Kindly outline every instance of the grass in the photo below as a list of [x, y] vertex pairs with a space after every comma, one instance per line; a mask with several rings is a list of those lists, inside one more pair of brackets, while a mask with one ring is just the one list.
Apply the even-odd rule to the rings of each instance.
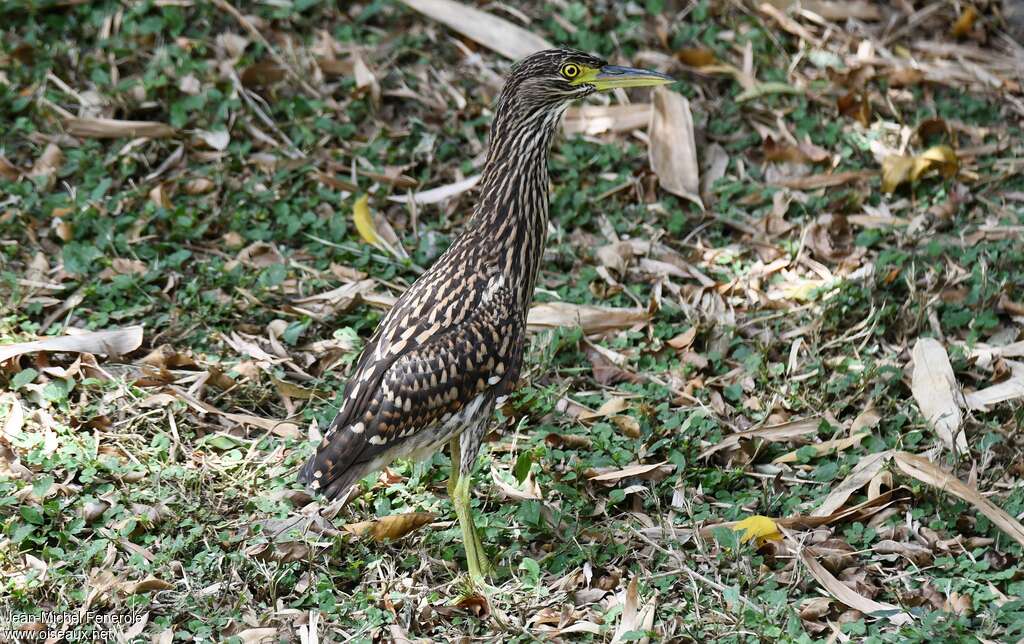
[[[571, 326], [532, 334], [521, 389], [498, 414], [476, 476], [475, 509], [485, 545], [498, 568], [487, 603], [465, 586], [459, 530], [445, 492], [448, 457], [395, 465], [366, 481], [348, 507], [323, 509], [294, 483], [296, 469], [312, 451], [308, 429], [331, 421], [336, 393], [384, 310], [370, 298], [311, 304], [296, 301], [365, 278], [381, 296], [398, 295], [459, 234], [475, 193], [414, 210], [386, 198], [453, 182], [476, 172], [485, 147], [492, 101], [509, 63], [393, 1], [261, 3], [238, 8], [302, 74], [304, 84], [286, 74], [230, 14], [206, 3], [31, 3], [0, 7], [6, 23], [0, 49], [0, 153], [16, 170], [0, 176], [0, 336], [6, 344], [68, 332], [144, 325], [143, 346], [123, 357], [28, 354], [3, 363], [5, 422], [23, 411], [19, 430], [0, 442], [0, 615], [84, 611], [129, 617], [126, 639], [267, 641], [384, 639], [530, 641], [556, 636], [572, 641], [818, 641], [838, 632], [856, 641], [1012, 641], [1024, 636], [1022, 547], [969, 504], [889, 467], [879, 483], [900, 496], [866, 516], [790, 532], [789, 541], [745, 542], [721, 523], [758, 515], [783, 518], [809, 514], [868, 455], [890, 449], [927, 453], [1014, 517], [1024, 514], [1020, 399], [967, 416], [968, 454], [945, 452], [910, 391], [910, 350], [921, 336], [942, 340], [961, 385], [979, 390], [1000, 378], [970, 357], [973, 346], [1019, 341], [1024, 282], [1020, 88], [926, 82], [895, 88], [884, 70], [864, 84], [874, 110], [867, 128], [837, 113], [835, 98], [846, 92], [814, 61], [855, 53], [837, 34], [804, 57], [800, 42], [764, 14], [715, 3], [523, 4], [532, 30], [558, 43], [672, 71], [693, 107], [701, 160], [717, 145], [728, 158], [725, 173], [704, 192], [714, 217], [658, 188], [643, 140], [626, 133], [563, 137], [552, 151], [551, 233], [535, 299], [653, 310], [649, 323], [590, 336]], [[872, 146], [899, 147], [900, 129], [943, 118], [963, 166], [955, 179], [931, 176], [883, 195], [878, 177], [825, 188], [782, 188], [785, 178], [880, 168]], [[758, 82], [807, 82], [806, 90], [736, 102], [743, 89], [731, 76], [690, 70], [652, 54], [707, 47], [718, 60], [740, 66], [748, 45]], [[833, 574], [861, 595], [904, 608], [915, 620], [902, 626], [831, 599], [786, 544], [808, 544]], [[173, 137], [101, 139], [72, 135], [62, 113], [168, 123]], [[779, 125], [830, 155], [818, 166], [788, 166], [766, 160], [761, 136]], [[410, 255], [405, 260], [362, 243], [351, 218], [354, 201], [364, 193]], [[430, 522], [396, 541], [377, 543], [342, 526], [409, 512], [434, 512]], [[749, 440], [702, 458], [704, 451], [736, 432], [820, 415], [811, 434], [792, 441]], [[622, 273], [597, 251], [614, 238], [666, 247], [639, 253]], [[880, 417], [860, 443], [823, 454], [812, 446], [848, 435], [853, 420], [870, 408]], [[948, 40], [949, 6], [889, 44], [908, 48], [925, 36]], [[375, 82], [359, 87], [346, 61], [354, 47], [373, 71]], [[659, 462], [664, 466], [602, 484], [594, 475]], [[854, 223], [858, 215], [892, 212], [897, 225]], [[681, 268], [681, 261], [714, 282], [707, 288]], [[581, 418], [612, 400], [614, 413]], [[212, 406], [204, 414], [175, 390]], [[644, 257], [678, 266], [644, 269]], [[45, 163], [47, 146], [59, 147], [61, 159]], [[848, 216], [849, 230], [820, 218]], [[515, 22], [516, 10], [487, 9]], [[795, 449], [793, 463], [771, 462]], [[845, 505], [869, 499], [861, 489]]]

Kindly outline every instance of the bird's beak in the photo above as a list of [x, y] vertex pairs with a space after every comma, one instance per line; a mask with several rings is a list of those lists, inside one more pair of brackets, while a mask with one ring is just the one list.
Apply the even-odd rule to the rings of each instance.
[[601, 68], [590, 79], [583, 81], [594, 86], [600, 91], [618, 88], [653, 86], [663, 85], [675, 82], [674, 78], [659, 72], [641, 69], [609, 65]]

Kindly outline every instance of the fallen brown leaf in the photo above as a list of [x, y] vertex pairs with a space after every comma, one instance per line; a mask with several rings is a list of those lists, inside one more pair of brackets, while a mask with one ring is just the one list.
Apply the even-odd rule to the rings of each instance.
[[648, 321], [650, 315], [645, 309], [635, 308], [616, 308], [573, 304], [562, 302], [552, 302], [535, 305], [530, 309], [527, 322], [529, 330], [533, 331], [561, 327], [581, 327], [586, 334], [629, 328]]
[[468, 5], [450, 0], [402, 0], [403, 3], [427, 16], [444, 24], [474, 41], [512, 60], [518, 60], [540, 50], [551, 49], [553, 46], [541, 37], [513, 24], [506, 20]]
[[[842, 451], [859, 445], [866, 437], [870, 436], [870, 432], [863, 432], [844, 438], [825, 441], [808, 445], [815, 450], [818, 456]], [[785, 463], [796, 462], [798, 459], [798, 450], [793, 450], [774, 459], [772, 463]]]
[[395, 540], [405, 536], [427, 524], [431, 523], [436, 517], [435, 513], [425, 512], [411, 512], [402, 514], [390, 515], [373, 520], [344, 525], [342, 529], [358, 537], [367, 537], [376, 541]]
[[720, 442], [704, 450], [697, 458], [703, 459], [721, 450], [738, 445], [743, 440], [759, 439], [772, 442], [795, 440], [816, 433], [822, 418], [817, 416], [808, 418], [736, 433], [728, 435]]
[[846, 478], [836, 486], [832, 490], [819, 507], [812, 512], [810, 516], [829, 516], [842, 507], [852, 494], [866, 485], [874, 478], [891, 459], [893, 452], [886, 451], [871, 454], [861, 459]]
[[894, 462], [904, 473], [926, 484], [953, 495], [969, 503], [987, 517], [1009, 536], [1024, 546], [1024, 526], [981, 494], [977, 489], [964, 483], [948, 472], [921, 456], [901, 451], [894, 454]]
[[700, 181], [693, 122], [688, 100], [678, 93], [660, 87], [655, 90], [649, 130], [649, 158], [652, 169], [658, 177], [660, 186], [667, 191], [692, 202], [703, 210], [704, 206], [699, 195]]
[[954, 150], [947, 145], [938, 145], [927, 149], [921, 154], [917, 156], [897, 155], [889, 155], [882, 160], [882, 177], [881, 188], [884, 193], [893, 193], [900, 184], [907, 182], [915, 182], [924, 175], [934, 170], [939, 172], [942, 176], [948, 179], [956, 175], [959, 169], [959, 161]]
[[960, 453], [966, 453], [968, 449], [966, 437], [961, 428], [963, 420], [960, 402], [962, 396], [945, 348], [937, 340], [930, 338], [920, 338], [915, 344], [912, 353], [914, 364], [911, 388], [922, 414], [938, 436], [949, 449], [955, 449]]
[[606, 132], [627, 132], [640, 129], [646, 129], [650, 123], [652, 106], [645, 103], [634, 103], [630, 104], [601, 106], [597, 105], [586, 105], [569, 108], [564, 116], [562, 126], [566, 135], [577, 134], [594, 135]]
[[855, 591], [835, 577], [804, 548], [800, 550], [800, 558], [810, 573], [822, 586], [825, 590], [843, 604], [867, 615], [883, 613], [890, 622], [897, 625], [910, 624], [913, 620], [911, 615], [903, 611], [896, 605], [880, 602], [867, 598]]
[[6, 345], [0, 345], [0, 362], [29, 352], [59, 352], [122, 355], [135, 350], [141, 345], [143, 336], [143, 326], [132, 326], [119, 329], [82, 333], [48, 338], [40, 340]]
[[80, 137], [105, 139], [110, 138], [165, 138], [178, 134], [176, 129], [164, 123], [149, 121], [134, 121], [87, 117], [76, 117], [72, 116], [65, 119], [64, 123], [70, 134]]

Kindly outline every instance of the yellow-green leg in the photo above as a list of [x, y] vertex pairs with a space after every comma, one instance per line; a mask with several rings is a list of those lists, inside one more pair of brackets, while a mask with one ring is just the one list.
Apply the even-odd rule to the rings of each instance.
[[468, 569], [471, 580], [475, 583], [480, 584], [484, 583], [486, 577], [491, 571], [491, 566], [487, 559], [473, 520], [470, 503], [470, 495], [471, 477], [470, 473], [460, 474], [461, 451], [459, 437], [455, 437], [450, 442], [450, 449], [452, 466], [448, 484], [448, 490], [462, 531]]

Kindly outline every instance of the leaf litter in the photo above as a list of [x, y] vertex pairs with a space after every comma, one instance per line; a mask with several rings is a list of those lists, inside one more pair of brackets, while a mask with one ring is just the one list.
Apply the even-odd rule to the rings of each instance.
[[[101, 568], [83, 606], [121, 607], [130, 592], [154, 598], [137, 635], [164, 641], [195, 626], [189, 615], [209, 610], [243, 641], [328, 637], [446, 639], [465, 632], [635, 640], [716, 639], [737, 628], [763, 632], [793, 615], [813, 638], [863, 631], [898, 638], [928, 609], [961, 619], [996, 642], [1019, 591], [1019, 427], [1021, 291], [1012, 277], [1020, 228], [1020, 64], [997, 32], [1002, 17], [992, 4], [780, 2], [638, 17], [624, 4], [606, 17], [635, 26], [625, 46], [603, 36], [613, 24], [589, 7], [413, 2], [368, 8], [217, 5], [224, 23], [164, 41], [169, 52], [198, 63], [181, 72], [160, 63], [131, 12], [92, 15], [104, 38], [130, 44], [87, 75], [76, 64], [30, 81], [7, 62], [33, 73], [33, 43], [18, 41], [0, 50], [0, 82], [33, 100], [18, 110], [31, 132], [3, 150], [0, 221], [20, 224], [2, 240], [20, 292], [1, 346], [5, 379], [0, 467], [18, 511], [4, 524], [10, 587], [31, 601], [56, 602], [81, 588], [67, 570]], [[324, 506], [290, 483], [378, 316], [444, 248], [465, 220], [482, 166], [489, 107], [511, 60], [553, 42], [590, 43], [616, 63], [656, 67], [686, 82], [678, 92], [620, 92], [572, 107], [555, 148], [550, 237], [520, 390], [504, 407], [473, 496], [488, 553], [510, 574], [497, 578], [507, 597], [438, 604], [460, 556], [443, 489], [444, 456], [430, 469], [402, 463], [368, 480], [348, 505]], [[57, 497], [84, 526], [72, 564], [24, 553], [58, 530], [51, 507]], [[710, 538], [751, 518], [785, 539]], [[231, 105], [196, 107], [196, 98], [214, 87], [233, 93]], [[167, 527], [166, 513], [195, 522], [200, 538]], [[337, 599], [330, 610], [310, 597], [328, 583]], [[84, 474], [75, 454], [96, 454], [97, 475]], [[192, 564], [198, 551], [218, 557], [216, 571]], [[771, 35], [772, 49], [748, 37], [752, 26]], [[143, 70], [160, 76], [160, 95], [147, 88]], [[186, 16], [206, 10], [191, 3], [171, 3]], [[248, 528], [276, 525], [271, 542]], [[162, 600], [189, 591], [180, 611]], [[970, 585], [942, 586], [954, 571]], [[94, 9], [62, 4], [52, 15]]]

